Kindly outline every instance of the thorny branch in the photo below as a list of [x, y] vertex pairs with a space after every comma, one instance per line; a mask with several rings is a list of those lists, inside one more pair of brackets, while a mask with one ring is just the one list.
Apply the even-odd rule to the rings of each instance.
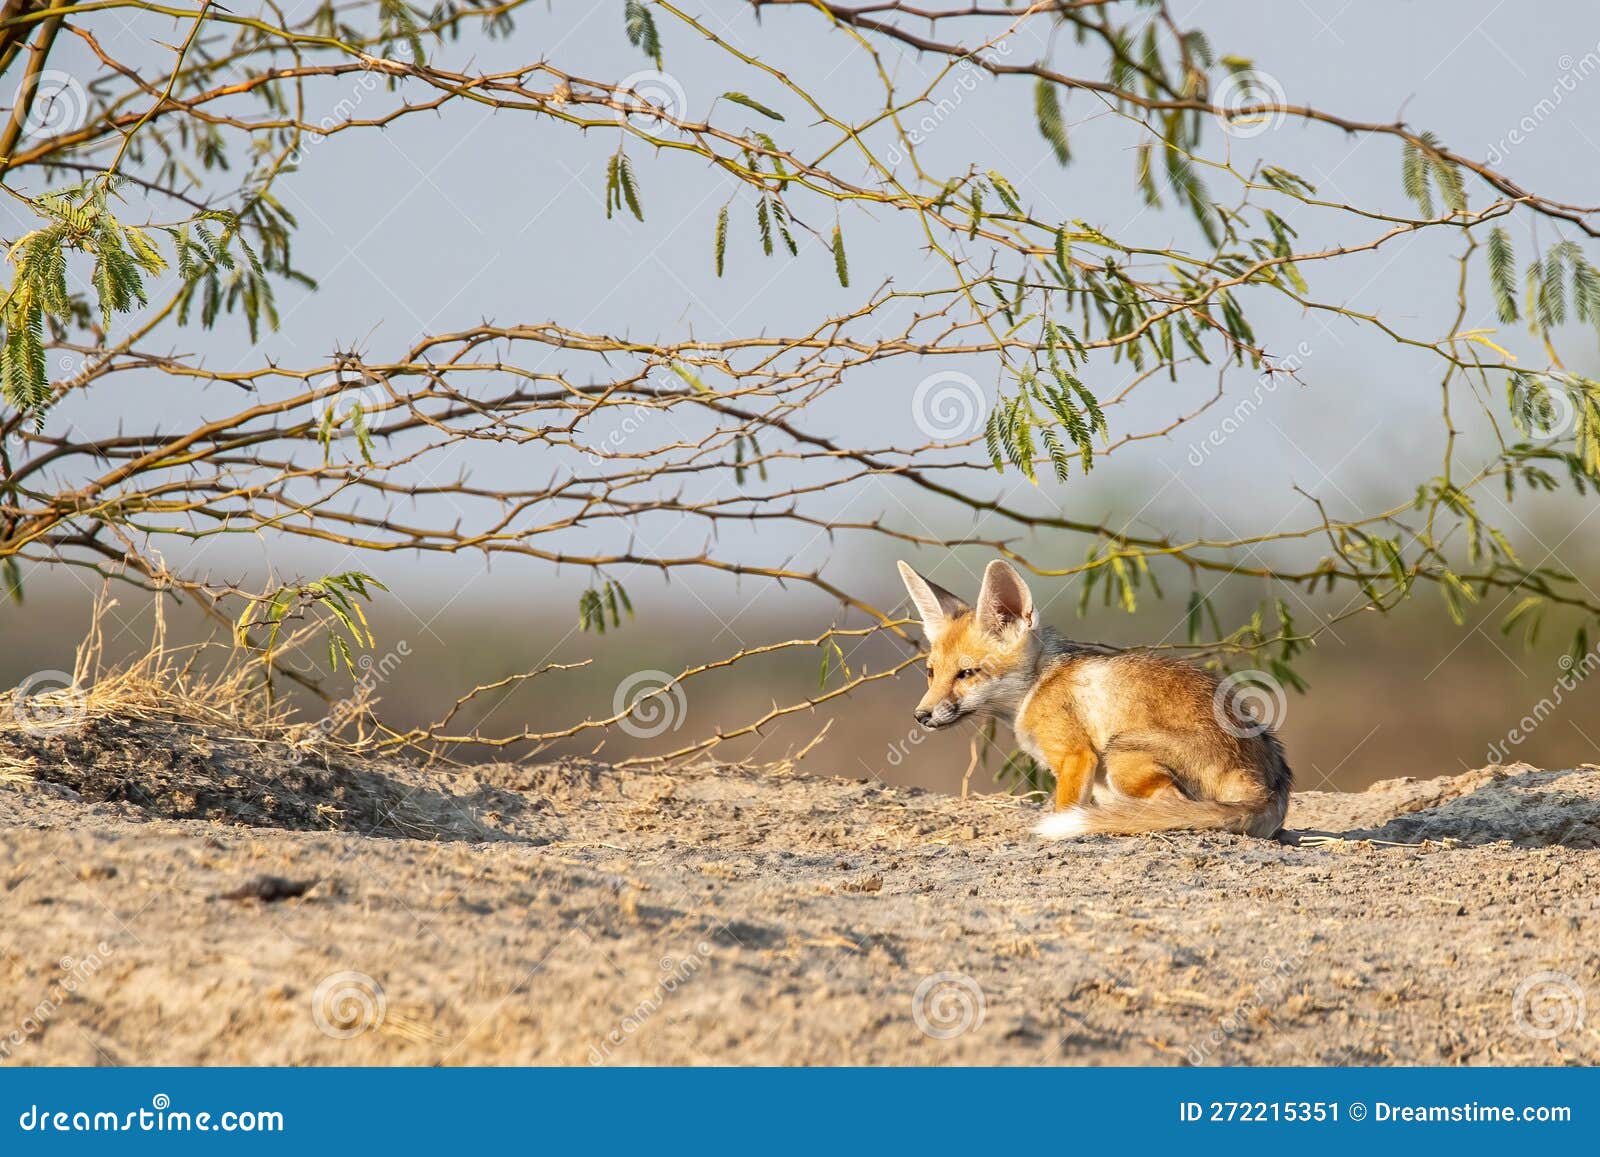
[[[484, 73], [470, 63], [487, 37], [517, 46], [525, 2], [325, 2], [305, 17], [123, 0], [8, 0], [0, 14], [0, 67], [16, 94], [0, 136], [0, 186], [34, 224], [10, 238], [0, 442], [0, 557], [8, 586], [24, 582], [21, 563], [82, 567], [238, 611], [241, 641], [259, 645], [267, 625], [320, 609], [362, 642], [363, 575], [249, 585], [164, 562], [158, 544], [266, 534], [361, 552], [509, 555], [593, 572], [581, 613], [615, 620], [622, 581], [642, 572], [716, 572], [817, 589], [867, 625], [744, 650], [682, 671], [669, 685], [761, 655], [888, 635], [910, 645], [896, 611], [839, 584], [824, 561], [722, 555], [709, 546], [725, 524], [779, 524], [855, 546], [883, 540], [946, 550], [979, 546], [1129, 610], [1164, 577], [1187, 580], [1188, 647], [1205, 656], [1264, 655], [1290, 679], [1295, 655], [1333, 622], [1434, 586], [1456, 617], [1491, 590], [1516, 597], [1515, 619], [1564, 612], [1583, 647], [1600, 607], [1568, 573], [1524, 561], [1478, 511], [1481, 492], [1586, 488], [1600, 476], [1600, 387], [1564, 371], [1555, 332], [1570, 319], [1600, 324], [1600, 275], [1563, 229], [1593, 238], [1600, 210], [1546, 197], [1406, 123], [1359, 121], [1279, 99], [1160, 4], [1065, 0], [1026, 7], [751, 0], [764, 29], [819, 25], [882, 85], [881, 108], [851, 110], [764, 60], [760, 41], [670, 3], [617, 4], [621, 27], [595, 19], [594, 35], [624, 35], [662, 67], [686, 40], [720, 56], [728, 93], [691, 109], [559, 67], [533, 36], [526, 64]], [[426, 334], [384, 357], [347, 349], [316, 365], [281, 365], [254, 343], [276, 323], [275, 289], [315, 284], [291, 256], [297, 222], [275, 194], [308, 149], [461, 105], [503, 111], [616, 143], [601, 175], [608, 210], [645, 218], [632, 154], [650, 152], [721, 191], [710, 266], [723, 273], [730, 207], [754, 204], [764, 253], [827, 266], [848, 286], [847, 238], [862, 215], [910, 222], [939, 278], [883, 282], [842, 313], [798, 319], [787, 333], [649, 340], [547, 320]], [[1443, 467], [1403, 503], [1339, 518], [1309, 493], [1303, 522], [1217, 539], [1163, 533], [1011, 502], [1001, 473], [1060, 486], [1225, 407], [1232, 383], [1298, 371], [1249, 318], [1273, 300], [1343, 320], [1438, 360], [1443, 394]], [[1071, 164], [1070, 115], [1118, 117], [1135, 145], [1134, 187], [1152, 208], [1172, 204], [1191, 218], [1193, 241], [1166, 248], [1035, 214], [1027, 186], [979, 163], [952, 175], [926, 169], [916, 119], [941, 108], [941, 89], [968, 68], [1031, 94], [1041, 153]], [[1428, 233], [1461, 239], [1455, 326], [1424, 336], [1312, 290], [1321, 268]], [[1341, 204], [1280, 166], [1234, 167], [1227, 129], [1266, 117], [1394, 142], [1405, 196], [1389, 206]], [[998, 392], [985, 420], [945, 436], [843, 435], [816, 418], [834, 396], [853, 397], [882, 368], [921, 375], [945, 365], [992, 364]], [[468, 691], [435, 725], [390, 736], [396, 743], [539, 745], [616, 725], [628, 712], [495, 736], [448, 727], [470, 701], [571, 665], [549, 665]], [[1468, 264], [1483, 259], [1499, 322], [1528, 324], [1550, 356], [1545, 374], [1521, 368], [1470, 319]], [[106, 405], [159, 380], [167, 421], [142, 425], [134, 408], [111, 436], [88, 438], [55, 417], [63, 400], [89, 394]], [[931, 507], [982, 516], [968, 535], [935, 534], [916, 521], [839, 515], [864, 486], [887, 484]], [[900, 670], [851, 670], [841, 649], [832, 680], [817, 695], [691, 742], [665, 758], [692, 756]], [[172, 350], [178, 325], [247, 324], [257, 364], [223, 370]], [[1211, 397], [1140, 424], [1133, 403], [1206, 366], [1218, 379]], [[478, 484], [460, 466], [468, 449], [479, 473], [510, 456], [547, 465], [545, 480], [514, 489]], [[1208, 603], [1218, 578], [1259, 584], [1263, 609], [1230, 628]], [[1521, 291], [1507, 223], [1540, 220], [1558, 232], [1529, 262]], [[1284, 592], [1346, 591], [1347, 606], [1304, 628], [1287, 611]], [[46, 95], [54, 61], [69, 40], [98, 67]], [[1040, 26], [1077, 45], [1026, 62], [1007, 46]], [[1300, 248], [1289, 218], [1337, 221], [1340, 244]], [[654, 549], [664, 525], [704, 529], [705, 550]], [[1080, 543], [1082, 563], [1047, 562], [1039, 532]], [[1491, 453], [1457, 438], [1469, 406], [1493, 438]], [[932, 69], [906, 86], [886, 55], [906, 50]], [[199, 391], [236, 398], [230, 412], [199, 422]], [[126, 20], [166, 50], [130, 52]], [[783, 112], [739, 90], [781, 95]], [[1218, 103], [1224, 81], [1244, 98]]]

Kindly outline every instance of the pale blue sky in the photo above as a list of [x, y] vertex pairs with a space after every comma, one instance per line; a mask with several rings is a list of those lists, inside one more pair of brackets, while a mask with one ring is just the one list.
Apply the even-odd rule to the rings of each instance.
[[[908, 222], [845, 216], [855, 289], [840, 289], [821, 243], [803, 238], [800, 258], [763, 258], [754, 246], [749, 198], [736, 199], [727, 277], [710, 275], [710, 238], [716, 211], [730, 190], [701, 165], [631, 147], [644, 193], [646, 221], [604, 217], [603, 167], [617, 137], [458, 103], [444, 115], [409, 116], [383, 132], [348, 134], [307, 149], [303, 172], [278, 187], [302, 221], [297, 258], [323, 285], [315, 295], [284, 291], [282, 329], [249, 350], [240, 325], [172, 333], [171, 348], [203, 351], [210, 366], [320, 363], [336, 347], [359, 346], [375, 358], [394, 357], [423, 332], [543, 320], [643, 337], [805, 330], [891, 274], [902, 287], [934, 275]], [[1438, 449], [1436, 363], [1352, 328], [1277, 306], [1258, 310], [1255, 327], [1280, 357], [1302, 351], [1307, 391], [1285, 385], [1265, 398], [1256, 417], [1197, 468], [1189, 448], [1216, 420], [1107, 460], [1090, 478], [1034, 492], [1009, 480], [1016, 502], [1049, 505], [1191, 532], [1254, 531], [1307, 514], [1300, 484], [1345, 513], [1363, 500], [1403, 496]], [[1293, 100], [1380, 122], [1402, 116], [1470, 156], [1486, 156], [1599, 47], [1600, 25], [1582, 4], [1236, 5], [1180, 4], [1180, 17], [1207, 29], [1218, 51], [1250, 56]], [[1164, 247], [1192, 236], [1180, 213], [1145, 211], [1133, 190], [1130, 128], [1077, 95], [1066, 104], [1078, 162], [1064, 172], [1049, 159], [1033, 125], [1028, 83], [983, 80], [932, 133], [923, 155], [929, 167], [1000, 169], [1046, 217], [1084, 218], [1120, 238]], [[691, 11], [845, 110], [882, 100], [868, 62], [809, 11], [767, 8], [758, 23], [745, 5], [722, 0]], [[463, 42], [437, 50], [438, 61], [491, 69], [544, 56], [576, 74], [615, 78], [650, 66], [623, 36], [620, 4], [558, 3], [520, 11], [518, 31], [504, 43]], [[1438, 235], [1309, 272], [1314, 292], [1436, 337], [1449, 318], [1452, 240]], [[1263, 155], [1313, 180], [1328, 199], [1399, 208], [1399, 148], [1393, 140], [1358, 138], [1294, 122], [1232, 145], [1238, 166]], [[1584, 78], [1501, 163], [1520, 182], [1556, 197], [1592, 201], [1600, 79]], [[726, 72], [721, 56], [663, 17], [666, 63], [698, 114], [722, 91], [739, 88], [789, 114], [779, 133], [785, 145], [823, 137], [779, 86], [752, 70]], [[914, 439], [909, 398], [926, 370], [904, 360], [854, 378], [811, 417], [818, 432], [872, 428], [884, 444]], [[237, 406], [233, 390], [193, 391], [154, 381], [62, 410], [60, 417], [93, 431], [159, 408], [175, 423]], [[504, 559], [486, 581], [481, 558], [407, 560], [377, 567], [412, 594], [509, 591], [548, 577], [537, 564]], [[1151, 425], [1215, 387], [1209, 374], [1146, 397], [1113, 418], [1123, 430]], [[829, 551], [798, 530], [781, 540], [770, 529], [724, 532], [719, 552], [770, 559], [778, 549]], [[473, 450], [480, 481], [543, 477], [558, 464], [533, 450], [494, 455]], [[875, 483], [854, 493], [848, 512], [944, 524], [938, 511], [902, 509], [905, 492]], [[279, 566], [321, 573], [349, 564], [335, 551], [298, 544], [272, 555]], [[103, 35], [113, 44], [170, 36], [170, 24], [106, 14]], [[376, 110], [395, 98], [344, 78], [317, 89], [327, 106], [344, 97]], [[1305, 244], [1367, 236], [1345, 220], [1299, 215]], [[227, 543], [206, 547], [205, 566], [240, 566], [263, 550]], [[700, 544], [701, 527], [647, 529], [663, 552]], [[889, 46], [886, 51], [905, 87], [932, 66]], [[1576, 369], [1594, 364], [1593, 335], [1575, 335], [1566, 351]], [[1090, 382], [1106, 394], [1125, 381], [1126, 367], [1102, 367]], [[1044, 44], [1026, 32], [1007, 48], [1021, 58], [1038, 57]], [[992, 392], [993, 365], [963, 366]], [[1240, 373], [1229, 388], [1242, 397], [1251, 381]], [[1081, 51], [1058, 45], [1059, 61]], [[1535, 352], [1513, 334], [1510, 348]]]

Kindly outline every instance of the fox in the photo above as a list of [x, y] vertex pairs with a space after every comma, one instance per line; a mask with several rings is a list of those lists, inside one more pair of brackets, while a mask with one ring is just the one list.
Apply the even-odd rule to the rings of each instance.
[[1013, 728], [1018, 747], [1055, 775], [1054, 811], [1036, 824], [1036, 835], [1054, 840], [1101, 834], [1124, 835], [1179, 830], [1217, 830], [1270, 839], [1282, 831], [1293, 780], [1282, 743], [1272, 728], [1254, 718], [1215, 676], [1187, 662], [1148, 651], [1072, 641], [1040, 622], [1031, 591], [1015, 567], [997, 558], [987, 565], [975, 604], [971, 605], [920, 575], [903, 560], [897, 566], [928, 638], [927, 691], [914, 710], [915, 721], [926, 730], [939, 731], [967, 718], [994, 719]]

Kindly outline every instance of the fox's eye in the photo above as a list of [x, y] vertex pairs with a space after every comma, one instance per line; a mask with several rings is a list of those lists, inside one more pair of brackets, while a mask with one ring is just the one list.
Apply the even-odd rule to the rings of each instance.
[[934, 679], [935, 675], [934, 668], [930, 665], [926, 670], [927, 677], [930, 682]]
[[962, 669], [958, 671], [956, 678], [959, 680], [963, 680], [977, 676], [980, 672], [976, 669]]

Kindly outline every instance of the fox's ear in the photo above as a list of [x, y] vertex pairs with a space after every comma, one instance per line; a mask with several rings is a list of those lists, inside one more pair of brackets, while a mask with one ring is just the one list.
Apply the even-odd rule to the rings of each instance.
[[1003, 634], [1019, 623], [1030, 630], [1038, 622], [1030, 590], [1018, 572], [1006, 562], [997, 559], [988, 563], [977, 604], [977, 620], [980, 627], [993, 634]]
[[897, 565], [906, 588], [923, 622], [925, 630], [930, 635], [942, 629], [949, 619], [965, 613], [971, 609], [963, 600], [924, 578], [903, 561], [899, 561]]

